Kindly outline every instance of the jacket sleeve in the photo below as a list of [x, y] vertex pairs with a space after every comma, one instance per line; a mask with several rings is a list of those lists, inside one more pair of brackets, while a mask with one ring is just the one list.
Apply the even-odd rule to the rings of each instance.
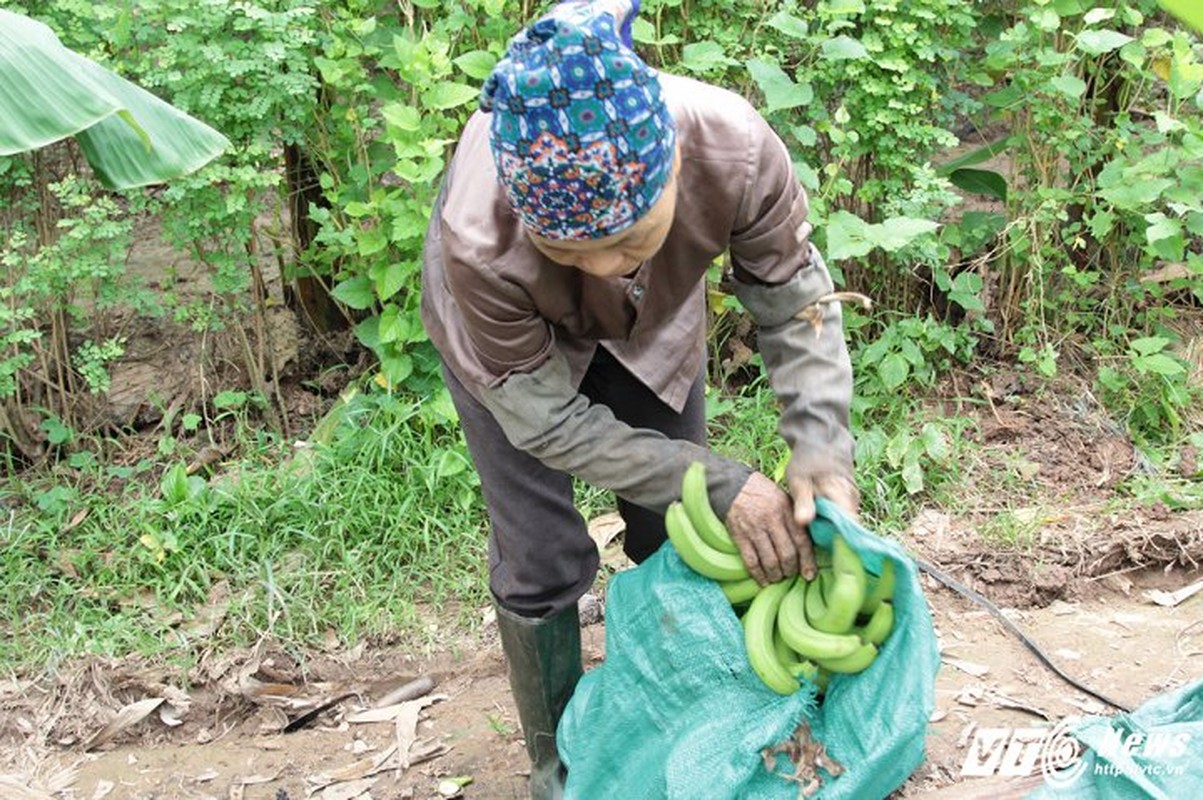
[[752, 157], [739, 224], [733, 234], [731, 247], [735, 294], [757, 323], [757, 343], [773, 388], [783, 407], [778, 429], [793, 451], [792, 472], [804, 474], [835, 470], [852, 477], [854, 446], [849, 429], [852, 371], [843, 331], [840, 303], [820, 301], [835, 290], [825, 262], [809, 239], [811, 231], [806, 194], [794, 176], [792, 161], [784, 144], [754, 110], [750, 121]]
[[611, 490], [631, 502], [661, 513], [680, 496], [681, 481], [688, 466], [694, 461], [705, 462], [712, 503], [720, 517], [724, 517], [751, 473], [748, 467], [717, 455], [706, 448], [688, 441], [671, 439], [653, 430], [632, 427], [616, 419], [607, 407], [592, 403], [571, 386], [567, 361], [554, 347], [548, 359], [532, 371], [512, 374], [499, 384], [481, 389], [481, 401], [498, 422], [512, 445], [533, 455], [551, 468], [573, 475], [597, 487]]

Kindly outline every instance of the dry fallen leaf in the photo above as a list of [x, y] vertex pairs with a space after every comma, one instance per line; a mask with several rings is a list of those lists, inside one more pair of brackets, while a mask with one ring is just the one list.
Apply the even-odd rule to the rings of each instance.
[[376, 707], [352, 713], [345, 717], [346, 722], [356, 724], [386, 722], [395, 720], [399, 715], [406, 712], [407, 707], [414, 704], [420, 709], [439, 701], [448, 699], [448, 695], [440, 694], [438, 695], [430, 695], [412, 700], [381, 707]]
[[283, 767], [270, 774], [255, 774], [248, 776], [236, 776], [231, 783], [243, 786], [269, 783], [277, 780], [283, 771]]
[[990, 672], [990, 668], [986, 665], [950, 656], [942, 656], [942, 662], [974, 677], [982, 677]]
[[54, 800], [52, 795], [39, 789], [32, 788], [28, 785], [28, 781], [19, 776], [13, 775], [0, 775], [0, 795], [7, 800]]
[[84, 752], [92, 750], [109, 742], [116, 736], [144, 719], [153, 712], [164, 702], [164, 697], [149, 698], [129, 704], [120, 709], [112, 720], [86, 742], [83, 747]]
[[1155, 589], [1146, 591], [1145, 596], [1158, 605], [1165, 607], [1176, 607], [1203, 590], [1203, 579], [1173, 592], [1167, 592]]
[[324, 788], [314, 796], [318, 800], [354, 800], [368, 793], [378, 780], [378, 778], [366, 778], [359, 780], [331, 785]]
[[616, 538], [625, 531], [625, 523], [617, 512], [611, 512], [594, 518], [588, 522], [588, 533], [595, 543], [600, 554]]
[[397, 750], [399, 758], [399, 770], [403, 771], [409, 768], [410, 764], [409, 751], [416, 738], [418, 722], [424, 699], [402, 704], [403, 710], [397, 715], [395, 723]]

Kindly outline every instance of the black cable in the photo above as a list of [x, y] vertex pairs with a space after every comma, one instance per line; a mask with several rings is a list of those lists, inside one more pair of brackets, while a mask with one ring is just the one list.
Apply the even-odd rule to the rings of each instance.
[[1003, 614], [1001, 610], [986, 598], [928, 562], [916, 558], [916, 563], [920, 571], [927, 573], [943, 585], [953, 590], [988, 610], [1002, 625], [1006, 630], [1020, 640], [1037, 658], [1041, 663], [1070, 685], [1107, 705], [1125, 712], [1131, 712], [1131, 708], [1115, 701], [1087, 687], [1059, 668], [1043, 651], [1039, 646]]

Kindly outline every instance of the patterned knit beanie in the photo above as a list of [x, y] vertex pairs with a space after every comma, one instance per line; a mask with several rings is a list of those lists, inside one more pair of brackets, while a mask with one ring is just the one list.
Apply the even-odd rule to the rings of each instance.
[[589, 240], [622, 232], [643, 216], [659, 198], [672, 172], [675, 149], [675, 126], [663, 98], [657, 74], [631, 50], [630, 25], [638, 11], [638, 0], [572, 0], [562, 3], [512, 39], [507, 52], [485, 84], [480, 107], [492, 113], [490, 141], [497, 170], [511, 205], [529, 231], [553, 240]]

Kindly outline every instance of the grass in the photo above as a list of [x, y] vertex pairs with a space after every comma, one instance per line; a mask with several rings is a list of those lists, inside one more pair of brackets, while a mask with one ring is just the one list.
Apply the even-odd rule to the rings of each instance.
[[0, 669], [39, 666], [75, 654], [165, 653], [188, 647], [210, 605], [224, 616], [217, 634], [224, 644], [248, 643], [264, 635], [298, 645], [318, 643], [332, 630], [345, 642], [364, 637], [395, 637], [413, 633], [423, 612], [445, 613], [486, 603], [485, 559], [486, 523], [475, 476], [444, 397], [426, 401], [381, 395], [361, 396], [347, 408], [329, 447], [296, 453], [279, 442], [246, 434], [238, 463], [224, 465], [213, 481], [183, 476], [181, 461], [140, 464], [141, 477], [162, 475], [159, 485], [135, 478], [116, 490], [111, 469], [99, 458], [87, 472], [64, 466], [11, 485], [2, 501], [11, 508], [0, 538]]

